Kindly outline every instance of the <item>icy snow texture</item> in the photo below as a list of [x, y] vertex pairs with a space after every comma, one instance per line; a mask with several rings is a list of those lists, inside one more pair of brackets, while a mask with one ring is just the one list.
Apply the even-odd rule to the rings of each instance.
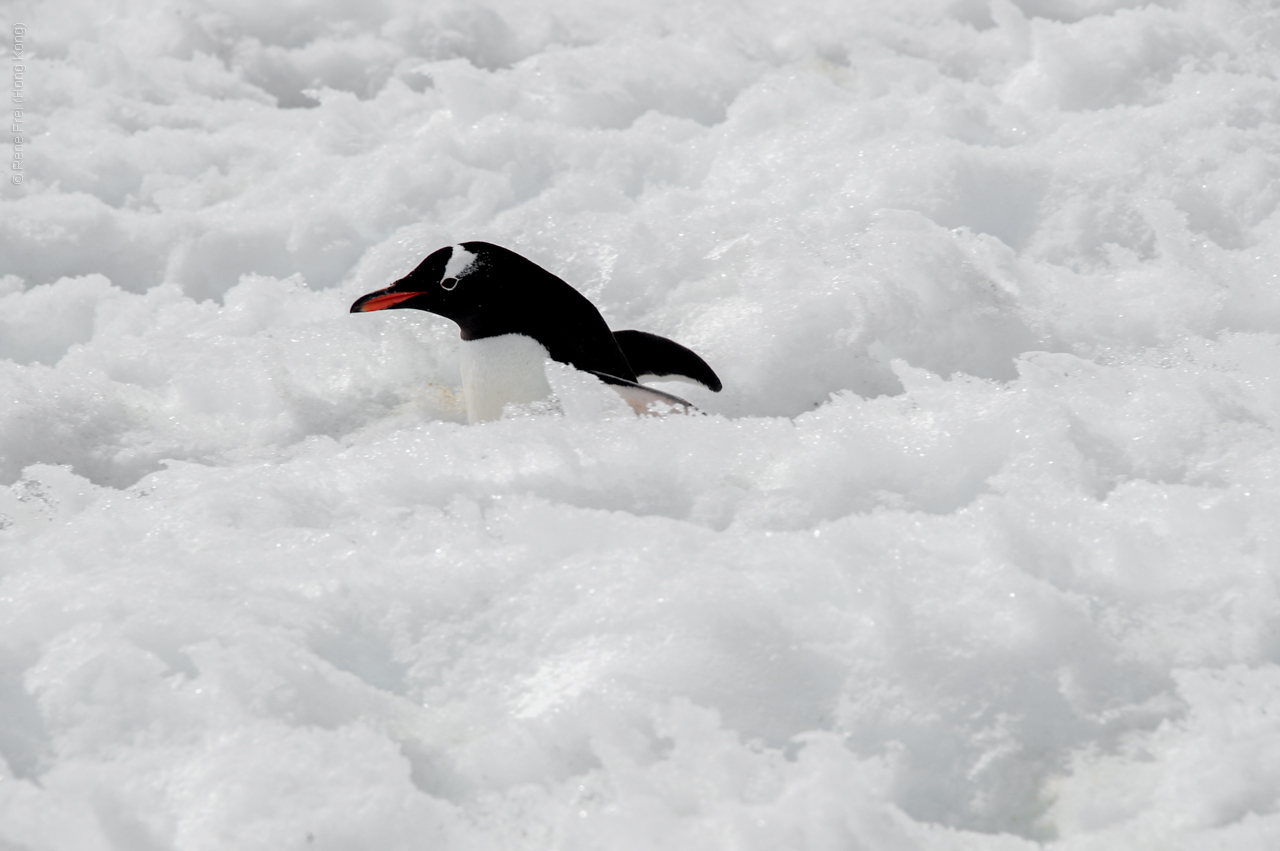
[[[354, 0], [61, 1], [3, 7], [29, 29], [26, 183], [4, 185], [0, 219], [0, 847], [7, 849], [1027, 849], [1280, 848], [1280, 16], [1266, 0], [885, 0], [846, 2], [496, 0], [486, 5]], [[461, 424], [455, 327], [412, 310], [351, 317], [349, 302], [406, 274], [431, 250], [471, 238], [509, 245], [581, 287], [614, 325], [667, 334], [703, 354], [726, 382], [722, 395], [673, 385], [710, 416], [634, 419], [589, 376], [552, 369], [559, 402], [475, 427]]]

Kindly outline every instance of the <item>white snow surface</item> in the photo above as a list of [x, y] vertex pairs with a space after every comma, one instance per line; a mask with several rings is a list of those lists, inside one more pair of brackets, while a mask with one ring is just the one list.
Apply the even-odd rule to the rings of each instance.
[[[1280, 14], [1269, 0], [703, 0], [445, 0], [53, 0], [4, 3], [6, 44], [25, 23], [24, 182], [14, 185], [7, 146], [0, 206], [0, 849], [129, 849], [689, 849], [1277, 849], [1280, 840]], [[664, 334], [700, 352], [725, 381], [723, 394], [674, 386], [708, 415], [633, 418], [589, 375], [552, 370], [560, 402], [469, 427], [459, 405], [456, 327], [417, 310], [350, 316], [350, 302], [405, 275], [433, 250], [473, 238], [509, 246], [581, 288], [613, 325]]]

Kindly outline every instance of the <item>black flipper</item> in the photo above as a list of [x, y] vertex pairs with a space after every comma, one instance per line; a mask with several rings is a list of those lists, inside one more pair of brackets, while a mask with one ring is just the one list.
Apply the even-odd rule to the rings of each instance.
[[614, 337], [634, 372], [639, 378], [672, 379], [688, 380], [702, 385], [715, 392], [722, 390], [722, 383], [708, 364], [699, 356], [687, 348], [664, 337], [637, 330], [614, 331]]
[[645, 387], [635, 382], [597, 371], [588, 370], [591, 374], [595, 375], [617, 392], [632, 408], [636, 413], [642, 415], [656, 413], [649, 406], [654, 405], [666, 405], [682, 413], [693, 413], [699, 410], [682, 398], [651, 388]]

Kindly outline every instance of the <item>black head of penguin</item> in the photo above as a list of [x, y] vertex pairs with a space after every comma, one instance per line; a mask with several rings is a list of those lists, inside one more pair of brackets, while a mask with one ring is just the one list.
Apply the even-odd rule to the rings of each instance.
[[579, 369], [606, 374], [634, 382], [636, 377], [603, 318], [587, 298], [556, 276], [514, 252], [486, 242], [474, 241], [439, 249], [428, 256], [413, 272], [386, 288], [361, 297], [350, 307], [353, 313], [387, 309], [410, 308], [424, 310], [451, 319], [459, 325], [463, 340], [474, 340], [514, 333], [531, 337], [546, 348], [551, 358]]

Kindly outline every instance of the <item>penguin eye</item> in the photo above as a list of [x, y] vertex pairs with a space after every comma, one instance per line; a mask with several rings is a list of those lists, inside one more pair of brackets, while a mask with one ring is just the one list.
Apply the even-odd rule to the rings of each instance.
[[447, 291], [452, 291], [457, 286], [458, 280], [456, 277], [450, 277], [443, 279], [440, 283], [441, 287]]

